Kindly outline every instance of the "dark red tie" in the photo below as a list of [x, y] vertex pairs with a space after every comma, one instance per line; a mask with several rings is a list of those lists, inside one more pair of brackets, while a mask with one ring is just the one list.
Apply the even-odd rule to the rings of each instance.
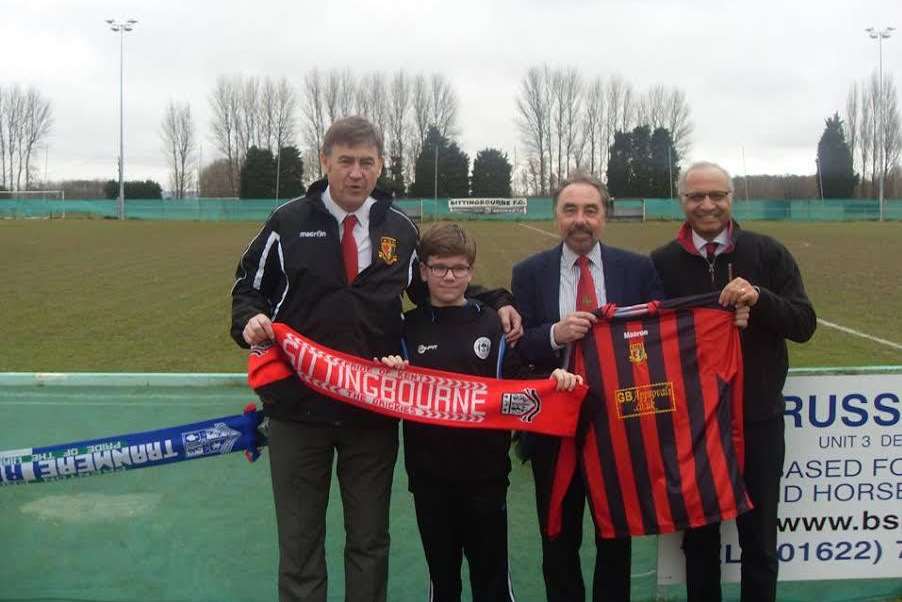
[[341, 245], [342, 255], [348, 284], [352, 283], [358, 273], [358, 249], [356, 241], [354, 237], [353, 231], [358, 221], [355, 215], [349, 213], [343, 221], [343, 231]]
[[718, 242], [706, 242], [705, 247], [706, 255], [708, 260], [711, 261], [715, 258], [718, 246]]
[[598, 302], [593, 278], [589, 266], [589, 259], [585, 256], [579, 256], [577, 260], [580, 273], [577, 288], [576, 310], [591, 312], [598, 308]]
[[[594, 280], [589, 267], [589, 259], [585, 256], [579, 256], [577, 262], [580, 272], [576, 294], [576, 307], [577, 311], [581, 311], [592, 312], [598, 308], [598, 302], [594, 284]], [[571, 352], [569, 369], [579, 374], [584, 374], [585, 372], [582, 354], [582, 346], [581, 342], [575, 342]]]
[[[561, 441], [555, 464], [551, 490], [551, 508], [560, 507], [577, 468], [577, 458], [578, 454], [574, 437], [563, 437]], [[581, 311], [593, 311], [598, 308], [598, 299], [595, 291], [594, 280], [590, 271], [588, 258], [584, 256], [578, 256], [577, 263], [580, 271], [576, 294], [576, 310]], [[582, 341], [572, 342], [568, 367], [570, 371], [585, 376], [586, 372], [583, 352]], [[547, 530], [552, 533], [559, 533], [561, 527], [559, 514], [552, 514], [547, 525]], [[595, 437], [591, 433], [594, 427], [590, 426], [590, 437]], [[586, 336], [593, 336], [591, 330]]]

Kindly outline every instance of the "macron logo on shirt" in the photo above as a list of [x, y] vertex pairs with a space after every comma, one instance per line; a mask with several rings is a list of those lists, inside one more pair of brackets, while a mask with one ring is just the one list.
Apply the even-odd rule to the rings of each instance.
[[299, 238], [323, 238], [327, 236], [327, 233], [323, 230], [317, 230], [315, 231], [303, 231], [299, 232]]

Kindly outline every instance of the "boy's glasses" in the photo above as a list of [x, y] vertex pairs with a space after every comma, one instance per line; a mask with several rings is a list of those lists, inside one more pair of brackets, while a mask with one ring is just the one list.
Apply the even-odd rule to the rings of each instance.
[[443, 278], [448, 274], [449, 270], [455, 278], [463, 278], [470, 274], [471, 266], [463, 265], [448, 266], [443, 264], [432, 264], [427, 266], [432, 275], [438, 278]]

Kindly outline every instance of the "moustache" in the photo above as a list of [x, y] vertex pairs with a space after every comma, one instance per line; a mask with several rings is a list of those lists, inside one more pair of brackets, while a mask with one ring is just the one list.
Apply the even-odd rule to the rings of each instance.
[[587, 226], [583, 225], [573, 225], [568, 229], [567, 233], [568, 235], [577, 234], [585, 234], [590, 236], [594, 235], [593, 230]]

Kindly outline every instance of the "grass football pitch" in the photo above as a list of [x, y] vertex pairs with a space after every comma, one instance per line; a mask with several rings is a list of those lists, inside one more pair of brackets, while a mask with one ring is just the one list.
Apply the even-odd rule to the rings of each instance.
[[[243, 372], [246, 356], [228, 337], [231, 289], [236, 262], [260, 224], [234, 223], [56, 220], [52, 221], [0, 221], [0, 295], [6, 344], [0, 347], [0, 372]], [[275, 530], [267, 467], [232, 456], [160, 469], [46, 485], [13, 488], [0, 492], [10, 518], [0, 530], [0, 600], [24, 599], [87, 600], [134, 599], [274, 600]], [[767, 222], [744, 225], [783, 240], [799, 262], [807, 288], [820, 318], [854, 331], [896, 343], [902, 342], [898, 294], [902, 280], [897, 265], [902, 257], [902, 223], [795, 224]], [[251, 394], [242, 388], [175, 391], [35, 387], [21, 390], [0, 388], [0, 449], [40, 445], [166, 426], [234, 412]], [[511, 264], [558, 243], [553, 223], [467, 222], [479, 243], [476, 280], [484, 285], [509, 287]], [[512, 473], [509, 497], [512, 572], [519, 600], [540, 600], [543, 596], [529, 467], [517, 465]], [[390, 600], [422, 600], [425, 570], [403, 469], [396, 470], [393, 499]], [[902, 351], [891, 345], [821, 325], [811, 343], [790, 346], [793, 367], [902, 364]], [[900, 589], [897, 582], [805, 582], [781, 584], [781, 600], [896, 600]], [[675, 235], [676, 223], [608, 224], [604, 242], [646, 253]], [[644, 602], [654, 598], [654, 537], [634, 540], [633, 599]], [[338, 492], [333, 490], [329, 513], [330, 600], [342, 600], [341, 518]], [[589, 575], [592, 530], [587, 519], [584, 571]], [[682, 587], [657, 591], [670, 600], [682, 600]], [[738, 599], [736, 585], [726, 586], [726, 599]]]
[[[3, 309], [5, 344], [0, 349], [0, 371], [242, 372], [245, 356], [228, 337], [231, 287], [237, 260], [260, 226], [252, 223], [159, 222], [87, 220], [19, 221], [0, 221], [0, 272], [3, 276], [0, 305]], [[902, 270], [902, 223], [842, 223], [812, 224], [761, 222], [744, 225], [779, 238], [796, 257], [819, 318], [854, 331], [902, 344]], [[467, 222], [479, 243], [475, 281], [490, 286], [509, 287], [512, 264], [558, 242], [551, 222]], [[796, 367], [886, 365], [902, 365], [902, 349], [821, 324], [811, 342], [802, 345], [790, 344], [791, 364]], [[674, 237], [677, 223], [626, 224], [608, 223], [604, 242], [645, 253]]]

